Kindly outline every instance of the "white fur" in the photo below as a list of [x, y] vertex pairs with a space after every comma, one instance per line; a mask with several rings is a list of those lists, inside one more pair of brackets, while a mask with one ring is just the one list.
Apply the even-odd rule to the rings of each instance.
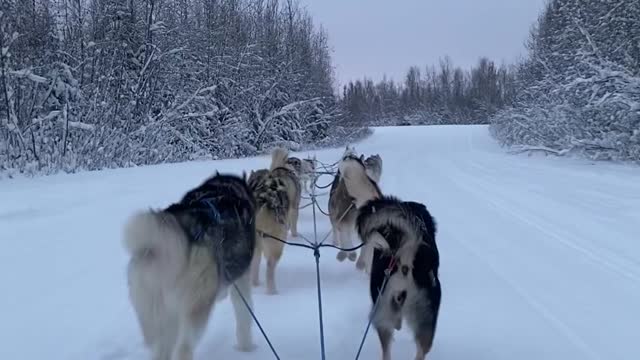
[[343, 154], [343, 157], [350, 156], [348, 155], [353, 155], [353, 156], [357, 155], [357, 153], [355, 147], [350, 147], [347, 145]]
[[[204, 247], [194, 246], [190, 248], [185, 234], [175, 218], [170, 214], [147, 211], [136, 214], [127, 221], [124, 232], [124, 244], [131, 256], [128, 271], [129, 295], [141, 327], [145, 342], [152, 352], [154, 360], [192, 360], [194, 349], [204, 330], [215, 302], [226, 297], [228, 284], [221, 283], [218, 268], [210, 250]], [[238, 348], [250, 351], [253, 347], [251, 336], [251, 319], [244, 305], [234, 290], [231, 296], [236, 318]], [[235, 282], [251, 306], [251, 295], [248, 272]]]
[[355, 198], [357, 208], [361, 207], [365, 203], [370, 200], [380, 197], [380, 195], [374, 185], [370, 181], [365, 168], [356, 160], [347, 158], [341, 161], [339, 166], [339, 170], [348, 192], [351, 196]]
[[169, 284], [170, 280], [174, 282], [177, 275], [186, 264], [187, 240], [176, 219], [172, 216], [150, 211], [143, 211], [135, 214], [129, 218], [124, 227], [124, 245], [128, 252], [136, 261], [148, 265], [149, 273], [149, 281], [155, 284], [160, 283]]
[[303, 189], [308, 193], [311, 193], [312, 188], [311, 190], [310, 186], [314, 186], [312, 179], [314, 179], [316, 175], [315, 170], [316, 159], [314, 155], [312, 162], [301, 160], [301, 174], [298, 174], [302, 184]]
[[420, 240], [416, 235], [418, 231], [414, 223], [401, 215], [401, 209], [394, 207], [387, 207], [380, 209], [369, 216], [360, 232], [370, 234], [365, 241], [367, 242], [371, 241], [372, 245], [377, 248], [383, 249], [389, 249], [390, 246], [384, 238], [376, 231], [372, 231], [372, 230], [388, 224], [398, 228], [403, 234], [403, 238], [401, 248], [407, 246], [409, 247], [418, 245]]
[[[375, 181], [378, 185], [380, 183], [382, 172], [382, 158], [377, 155], [373, 155], [366, 159], [365, 162], [366, 171], [369, 177]], [[373, 161], [374, 163], [370, 165], [370, 161]]]
[[[346, 188], [347, 193], [355, 199], [355, 207], [358, 208], [368, 201], [379, 197], [380, 195], [377, 189], [371, 182], [367, 175], [365, 167], [359, 162], [350, 158], [343, 158], [339, 165], [340, 176]], [[352, 233], [354, 225], [353, 222], [343, 223], [340, 219], [334, 230], [335, 243], [339, 243], [341, 247], [348, 248], [353, 247]], [[339, 261], [343, 261], [347, 257], [352, 261], [357, 261], [355, 266], [361, 269], [366, 267], [363, 255], [368, 255], [367, 249], [363, 249], [360, 253], [360, 258], [356, 260], [357, 252], [349, 252], [339, 251], [336, 256]], [[354, 149], [347, 148], [344, 154], [355, 154]]]
[[288, 158], [288, 152], [286, 149], [278, 147], [273, 150], [271, 156], [272, 154], [272, 159], [271, 163], [270, 170], [273, 170], [279, 167], [285, 167], [289, 168], [286, 163]]
[[381, 175], [377, 173], [374, 172], [374, 170], [367, 168], [366, 171], [367, 175], [377, 183], [381, 182], [380, 181]]

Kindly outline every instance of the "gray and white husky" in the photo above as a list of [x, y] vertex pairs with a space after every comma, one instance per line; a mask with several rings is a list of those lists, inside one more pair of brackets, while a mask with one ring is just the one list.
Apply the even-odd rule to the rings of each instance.
[[[355, 230], [355, 224], [358, 208], [368, 200], [381, 196], [380, 190], [376, 182], [368, 175], [364, 161], [364, 156], [358, 157], [353, 149], [347, 148], [339, 165], [338, 171], [334, 178], [330, 192], [329, 205], [329, 215], [332, 227], [334, 245], [344, 248], [353, 247], [353, 237]], [[347, 258], [352, 261], [356, 261], [357, 255], [355, 251], [351, 252], [339, 251], [336, 257], [340, 262]], [[361, 251], [356, 266], [361, 269], [366, 267], [366, 258], [369, 253], [365, 246]]]
[[276, 267], [284, 251], [284, 243], [278, 241], [271, 236], [281, 240], [287, 240], [287, 230], [291, 229], [292, 236], [297, 236], [297, 225], [301, 195], [300, 182], [296, 174], [287, 161], [288, 153], [285, 149], [277, 148], [272, 152], [272, 161], [270, 169], [263, 169], [256, 171], [252, 171], [248, 182], [256, 200], [256, 214], [257, 246], [252, 265], [252, 280], [254, 287], [260, 284], [259, 278], [262, 253], [267, 261], [266, 277], [267, 289], [267, 294], [277, 294], [275, 278]]
[[[439, 263], [439, 253], [435, 238], [436, 232], [435, 221], [425, 206], [417, 202], [403, 201], [393, 197], [385, 196], [368, 202], [361, 207], [356, 221], [358, 234], [367, 246], [374, 248], [370, 277], [370, 295], [373, 303], [379, 302], [376, 311], [372, 316], [372, 323], [377, 331], [382, 349], [382, 360], [390, 360], [390, 345], [395, 329], [399, 330], [404, 319], [414, 334], [417, 349], [415, 360], [423, 360], [432, 347], [435, 334], [441, 299], [441, 287], [438, 275]], [[389, 268], [391, 274], [384, 291], [380, 293], [385, 277], [385, 270]]]
[[[129, 296], [139, 322], [146, 345], [151, 351], [154, 360], [193, 360], [194, 349], [206, 326], [214, 304], [227, 296], [230, 287], [235, 283], [251, 307], [252, 301], [249, 269], [256, 245], [255, 212], [255, 202], [244, 177], [217, 174], [189, 192], [179, 201], [162, 210], [151, 210], [139, 212], [128, 219], [124, 229], [124, 244], [131, 257], [128, 267]], [[230, 296], [234, 309], [236, 324], [237, 350], [250, 351], [254, 348], [251, 331], [251, 317], [239, 294], [233, 289]]]
[[300, 180], [302, 188], [308, 193], [312, 192], [310, 186], [314, 186], [310, 182], [315, 175], [315, 159], [301, 159], [297, 157], [289, 156], [287, 159], [287, 165], [291, 166]]

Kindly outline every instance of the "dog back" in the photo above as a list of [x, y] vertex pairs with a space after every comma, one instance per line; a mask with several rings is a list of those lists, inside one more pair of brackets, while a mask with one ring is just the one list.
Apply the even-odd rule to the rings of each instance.
[[286, 224], [288, 211], [290, 204], [290, 199], [287, 190], [287, 184], [280, 178], [275, 176], [267, 170], [267, 173], [253, 179], [252, 185], [253, 193], [257, 203], [258, 211], [265, 209], [272, 213], [277, 223], [282, 224]]
[[[433, 289], [427, 292], [434, 304], [439, 304], [440, 288], [438, 277], [439, 261], [439, 253], [436, 243], [436, 223], [424, 204], [413, 202], [405, 202], [393, 197], [387, 196], [369, 202], [362, 207], [358, 216], [356, 226], [360, 237], [365, 241], [372, 239], [372, 235], [377, 234], [381, 235], [386, 243], [381, 249], [375, 249], [372, 267], [371, 295], [374, 302], [378, 295], [375, 289], [381, 286], [385, 270], [391, 260], [392, 254], [404, 258], [404, 263], [408, 259], [412, 266], [412, 275], [419, 289]], [[397, 266], [392, 269], [392, 275], [399, 270]]]
[[184, 230], [191, 247], [198, 246], [207, 248], [222, 269], [227, 281], [232, 282], [244, 273], [249, 266], [255, 245], [255, 202], [250, 190], [244, 179], [231, 175], [223, 175], [217, 174], [186, 194], [181, 201], [168, 207], [164, 211], [174, 215]]
[[284, 183], [286, 187], [289, 200], [291, 206], [299, 204], [300, 200], [301, 192], [301, 186], [299, 178], [294, 171], [288, 168], [284, 167], [276, 167], [271, 173], [273, 177], [278, 179]]

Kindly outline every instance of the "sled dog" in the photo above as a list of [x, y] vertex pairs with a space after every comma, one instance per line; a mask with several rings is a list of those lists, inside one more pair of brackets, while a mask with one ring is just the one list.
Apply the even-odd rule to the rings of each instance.
[[302, 187], [307, 193], [311, 193], [311, 188], [309, 187], [309, 183], [315, 174], [315, 159], [302, 159], [295, 157], [290, 157], [287, 159], [287, 163], [292, 166], [297, 175], [301, 183]]
[[251, 173], [249, 179], [249, 186], [252, 190], [257, 206], [256, 215], [257, 247], [252, 262], [252, 281], [254, 286], [259, 286], [259, 269], [263, 253], [267, 262], [266, 279], [267, 294], [276, 294], [275, 270], [284, 250], [285, 244], [271, 237], [272, 236], [285, 241], [287, 237], [287, 231], [291, 228], [292, 235], [297, 236], [297, 219], [301, 193], [299, 182], [294, 172], [286, 166], [286, 151], [277, 148], [272, 154], [271, 170], [263, 169]]
[[129, 218], [124, 227], [124, 244], [130, 256], [127, 273], [129, 296], [141, 328], [145, 343], [151, 351], [154, 360], [191, 360], [196, 346], [206, 326], [215, 303], [227, 297], [234, 282], [238, 289], [231, 289], [230, 297], [234, 308], [236, 324], [237, 350], [250, 351], [254, 348], [251, 330], [251, 316], [237, 291], [239, 290], [251, 307], [250, 266], [256, 244], [255, 231], [255, 202], [244, 177], [216, 174], [185, 194], [181, 200], [162, 210], [150, 210], [138, 212]]
[[277, 148], [272, 151], [272, 159], [270, 167], [271, 175], [282, 180], [285, 184], [289, 200], [289, 209], [288, 222], [290, 231], [292, 236], [296, 237], [298, 236], [297, 227], [299, 212], [299, 207], [301, 199], [301, 188], [300, 181], [293, 166], [287, 163], [288, 158], [289, 158], [287, 149]]
[[[355, 224], [358, 208], [368, 200], [382, 196], [380, 190], [376, 182], [371, 179], [367, 174], [363, 156], [358, 157], [352, 149], [347, 148], [339, 164], [338, 170], [331, 187], [329, 201], [329, 215], [332, 228], [334, 245], [344, 248], [353, 247], [352, 235], [355, 231]], [[339, 251], [336, 257], [338, 261], [343, 261], [347, 256], [350, 261], [356, 261], [356, 252]], [[360, 268], [365, 268], [365, 261], [363, 255], [364, 248], [356, 265]]]
[[[435, 221], [425, 206], [419, 203], [401, 200], [387, 196], [368, 202], [362, 206], [357, 217], [356, 224], [358, 234], [363, 241], [374, 248], [370, 277], [370, 295], [373, 303], [379, 302], [376, 313], [372, 315], [372, 323], [378, 334], [382, 350], [382, 360], [390, 360], [390, 346], [394, 329], [400, 330], [404, 318], [413, 333], [417, 348], [415, 360], [423, 360], [432, 347], [441, 301], [441, 287], [438, 275], [439, 263], [439, 254], [435, 239], [436, 231]], [[379, 295], [385, 276], [385, 272], [393, 258], [395, 262], [391, 270], [391, 275], [383, 292]]]

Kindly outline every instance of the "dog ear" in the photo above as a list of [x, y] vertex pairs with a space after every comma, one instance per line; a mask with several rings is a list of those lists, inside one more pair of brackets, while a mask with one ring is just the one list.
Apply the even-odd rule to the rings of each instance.
[[365, 158], [364, 154], [361, 154], [360, 159], [362, 161], [366, 160], [365, 159]]
[[247, 181], [247, 174], [245, 170], [243, 170], [242, 175], [243, 181], [247, 182], [245, 181]]

